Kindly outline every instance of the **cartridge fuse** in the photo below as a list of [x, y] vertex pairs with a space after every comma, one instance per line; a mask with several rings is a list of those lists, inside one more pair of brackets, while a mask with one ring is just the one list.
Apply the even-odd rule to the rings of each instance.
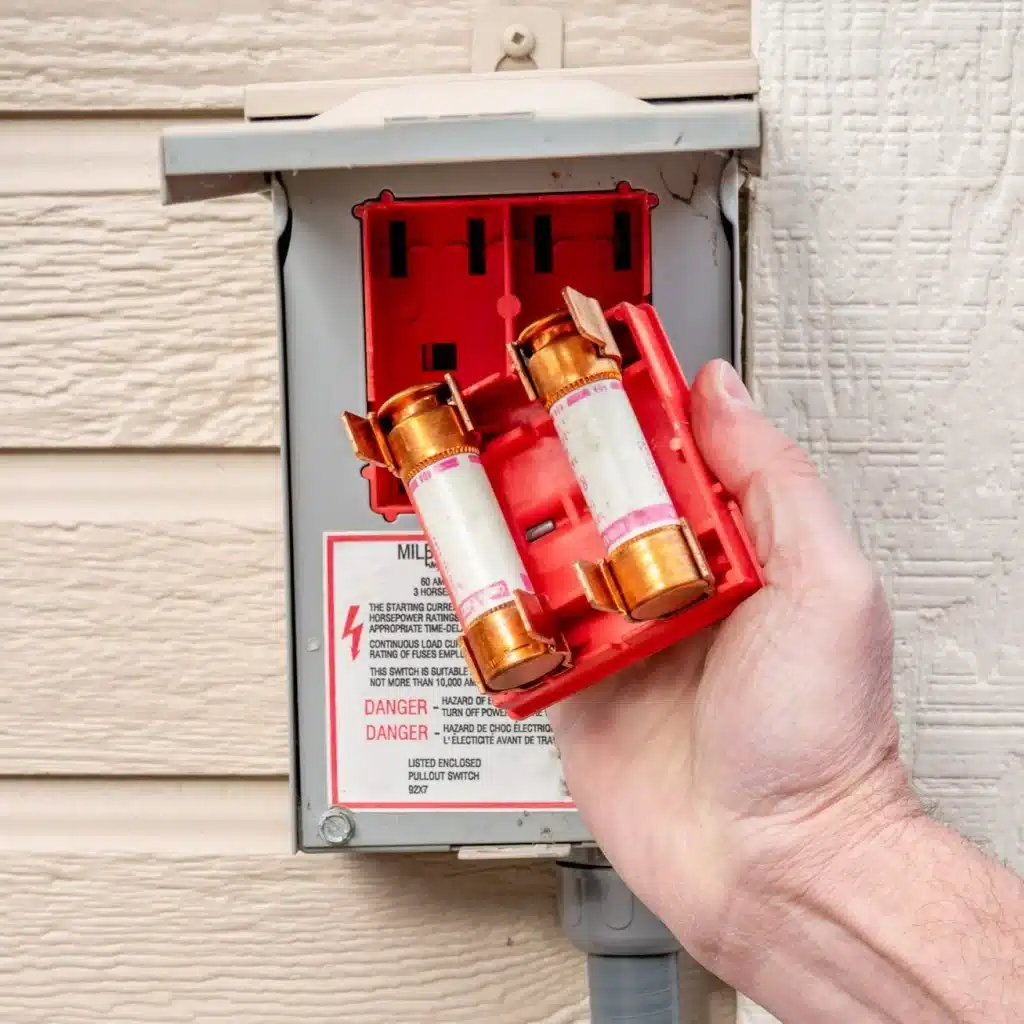
[[532, 585], [504, 522], [478, 453], [462, 452], [439, 459], [418, 472], [408, 481], [406, 488], [419, 518], [430, 538], [431, 546], [447, 584], [459, 619], [467, 627], [488, 612], [510, 601], [515, 590], [532, 593]]
[[598, 304], [569, 288], [565, 291], [569, 309], [536, 322], [523, 331], [514, 352], [526, 385], [546, 407], [603, 543], [607, 558], [597, 565], [577, 562], [577, 570], [591, 604], [643, 621], [669, 616], [710, 593], [714, 580], [688, 524], [678, 515], [622, 383], [621, 356]]
[[455, 383], [448, 376], [443, 384], [418, 385], [396, 394], [367, 419], [346, 412], [343, 417], [358, 458], [383, 465], [401, 478], [431, 546], [462, 629], [461, 646], [475, 681], [485, 689], [499, 691], [524, 687], [569, 664], [569, 655], [563, 640], [548, 626], [531, 582], [485, 470], [471, 424]]

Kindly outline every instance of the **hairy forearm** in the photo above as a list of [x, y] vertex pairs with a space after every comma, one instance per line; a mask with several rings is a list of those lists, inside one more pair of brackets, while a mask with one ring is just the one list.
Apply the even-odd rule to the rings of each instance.
[[1024, 1020], [1024, 883], [948, 829], [919, 813], [904, 810], [873, 828], [869, 822], [847, 833], [838, 822], [825, 849], [779, 869], [761, 891], [746, 893], [733, 921], [742, 933], [721, 965], [736, 986], [790, 1024], [891, 1021], [909, 1024], [953, 1021], [968, 1024], [1007, 1024]]

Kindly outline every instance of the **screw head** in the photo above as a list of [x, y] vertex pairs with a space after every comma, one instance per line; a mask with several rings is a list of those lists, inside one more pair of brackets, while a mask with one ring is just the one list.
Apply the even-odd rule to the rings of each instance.
[[502, 39], [503, 50], [506, 56], [515, 59], [524, 59], [530, 57], [536, 47], [536, 37], [533, 31], [524, 25], [514, 24], [505, 29]]
[[311, 653], [318, 651], [320, 648], [320, 643], [318, 639], [314, 638], [307, 639], [306, 650]]
[[341, 846], [350, 842], [355, 833], [355, 824], [351, 816], [343, 808], [330, 808], [322, 815], [319, 822], [319, 833], [324, 840], [331, 845]]

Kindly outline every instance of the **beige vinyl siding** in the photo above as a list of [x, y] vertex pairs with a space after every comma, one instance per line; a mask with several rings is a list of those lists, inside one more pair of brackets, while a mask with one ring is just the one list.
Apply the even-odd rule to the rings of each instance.
[[472, 867], [448, 857], [294, 857], [288, 854], [170, 856], [122, 853], [95, 855], [68, 852], [57, 855], [0, 855], [0, 873], [4, 886], [4, 925], [0, 939], [0, 1019], [25, 1024], [71, 1024], [160, 1022], [164, 1024], [279, 1024], [297, 1022], [364, 1024], [368, 1021], [442, 1021], [446, 1024], [577, 1024], [586, 1020], [585, 984], [579, 959], [557, 933], [550, 866]]
[[21, 773], [107, 775], [279, 775], [287, 772], [287, 715], [278, 457], [274, 454], [209, 453], [69, 453], [0, 455], [0, 563], [0, 633], [5, 639], [3, 698], [0, 702], [0, 775]]
[[[379, 0], [292, 0], [285, 4], [264, 0], [185, 0], [169, 5], [162, 0], [15, 0], [0, 11], [0, 110], [112, 110], [241, 109], [244, 84], [469, 70], [469, 43], [477, 0]], [[565, 62], [573, 67], [748, 57], [750, 53], [750, 5], [748, 0], [688, 0], [684, 3], [604, 0], [545, 0], [544, 6], [558, 8], [565, 18]]]
[[[83, 192], [65, 167], [67, 193], [0, 194], [0, 333], [0, 446], [30, 449], [152, 447], [260, 448], [277, 446], [276, 322], [269, 203], [258, 197], [229, 198], [193, 206], [162, 208], [154, 191], [103, 192], [104, 173], [89, 175], [96, 189]], [[105, 145], [107, 138], [85, 135], [80, 144]], [[145, 133], [155, 163], [157, 131]], [[126, 179], [133, 171], [123, 167], [115, 173]]]
[[[255, 196], [165, 210], [159, 204], [156, 143], [161, 127], [180, 118], [238, 118], [245, 83], [467, 70], [474, 2], [355, 4], [349, 0], [130, 2], [125, 0], [13, 0], [0, 8], [0, 514], [0, 904], [0, 1019], [25, 1024], [185, 1022], [416, 1024], [584, 1024], [587, 1016], [583, 959], [558, 933], [550, 864], [463, 864], [448, 856], [293, 856], [290, 852], [275, 306], [269, 204]], [[557, 2], [566, 17], [567, 60], [576, 65], [749, 56], [749, 8], [739, 0], [654, 5]], [[688, 990], [697, 1021], [724, 1024], [734, 1016], [732, 996], [697, 975]]]

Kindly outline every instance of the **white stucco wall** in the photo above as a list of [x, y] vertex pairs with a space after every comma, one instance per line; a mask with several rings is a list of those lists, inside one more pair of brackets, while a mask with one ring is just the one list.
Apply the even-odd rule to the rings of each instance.
[[758, 395], [770, 414], [813, 451], [869, 554], [885, 574], [897, 627], [897, 683], [906, 752], [922, 794], [974, 839], [1021, 870], [1024, 815], [1024, 538], [1020, 533], [1024, 312], [1024, 15], [1019, 2], [873, 4], [775, 1], [761, 3], [759, 17], [767, 142], [753, 230], [754, 368]]
[[[813, 452], [869, 553], [883, 570], [894, 613], [897, 639], [896, 682], [906, 755], [923, 799], [944, 819], [1020, 872], [1024, 867], [1024, 536], [1021, 532], [1024, 368], [1024, 11], [1019, 0], [876, 2], [844, 0], [759, 0], [755, 10], [768, 138], [751, 244], [755, 387], [765, 409]], [[739, 1017], [750, 1024], [771, 1018], [744, 1006]]]

